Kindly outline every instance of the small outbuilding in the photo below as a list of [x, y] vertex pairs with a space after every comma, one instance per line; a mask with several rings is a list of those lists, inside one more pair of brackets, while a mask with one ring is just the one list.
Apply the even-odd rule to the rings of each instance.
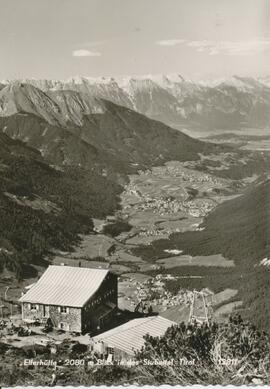
[[149, 317], [137, 318], [126, 323], [107, 331], [92, 338], [92, 349], [96, 352], [105, 355], [111, 353], [113, 353], [115, 359], [119, 360], [132, 357], [142, 348], [145, 342], [144, 336], [148, 334], [154, 337], [159, 337], [165, 334], [168, 328], [176, 324], [176, 323], [160, 316], [153, 316]]

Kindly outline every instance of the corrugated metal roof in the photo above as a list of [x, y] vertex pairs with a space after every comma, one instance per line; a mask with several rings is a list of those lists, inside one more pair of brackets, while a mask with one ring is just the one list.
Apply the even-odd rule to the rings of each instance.
[[134, 319], [126, 323], [108, 331], [94, 337], [92, 341], [97, 342], [102, 341], [110, 347], [114, 347], [123, 351], [131, 355], [136, 351], [140, 350], [144, 346], [144, 341], [143, 337], [147, 334], [156, 337], [164, 335], [167, 329], [176, 323], [160, 316], [153, 316], [150, 317]]
[[99, 288], [104, 279], [108, 273], [108, 270], [100, 269], [93, 269], [77, 267], [63, 266], [56, 266], [50, 265], [35, 285], [24, 295], [20, 299], [21, 302], [37, 303], [41, 304], [76, 307], [82, 307], [88, 300]]

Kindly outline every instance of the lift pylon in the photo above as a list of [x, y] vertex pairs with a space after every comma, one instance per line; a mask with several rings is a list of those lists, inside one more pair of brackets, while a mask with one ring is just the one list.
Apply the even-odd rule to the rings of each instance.
[[213, 294], [211, 293], [206, 293], [206, 292], [202, 290], [202, 291], [193, 290], [191, 305], [190, 309], [189, 322], [192, 323], [196, 322], [200, 324], [207, 323], [205, 324], [209, 325], [209, 319], [211, 318], [212, 314], [212, 310]]

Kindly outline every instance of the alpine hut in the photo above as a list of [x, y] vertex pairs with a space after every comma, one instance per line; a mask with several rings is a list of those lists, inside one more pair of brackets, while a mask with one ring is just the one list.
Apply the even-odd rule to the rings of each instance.
[[99, 331], [106, 327], [112, 318], [117, 307], [117, 276], [106, 269], [95, 269], [67, 266], [52, 266], [48, 267], [41, 277], [20, 299], [22, 306], [22, 318], [25, 322], [38, 321], [44, 322], [50, 318], [54, 328], [81, 333]]

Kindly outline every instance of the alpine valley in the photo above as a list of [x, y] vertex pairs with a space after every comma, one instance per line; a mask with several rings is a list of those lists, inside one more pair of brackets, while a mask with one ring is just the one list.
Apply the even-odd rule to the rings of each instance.
[[[37, 278], [50, 263], [76, 263], [80, 260], [91, 266], [110, 268], [119, 274], [119, 302], [123, 309], [134, 310], [136, 303], [129, 291], [128, 279], [135, 279], [139, 282], [158, 276], [171, 275], [164, 280], [164, 290], [174, 296], [182, 289], [188, 290], [208, 288], [215, 297], [214, 315], [217, 320], [225, 320], [233, 312], [241, 313], [267, 331], [269, 326], [270, 310], [267, 304], [270, 296], [269, 276], [270, 240], [269, 230], [270, 220], [270, 84], [267, 78], [247, 78], [235, 76], [224, 80], [192, 82], [179, 75], [107, 78], [73, 78], [65, 81], [28, 79], [0, 82], [0, 89], [0, 287], [2, 291], [13, 281], [11, 295], [16, 299], [22, 287]], [[172, 320], [187, 321], [187, 311], [164, 306], [155, 308], [160, 314]]]

